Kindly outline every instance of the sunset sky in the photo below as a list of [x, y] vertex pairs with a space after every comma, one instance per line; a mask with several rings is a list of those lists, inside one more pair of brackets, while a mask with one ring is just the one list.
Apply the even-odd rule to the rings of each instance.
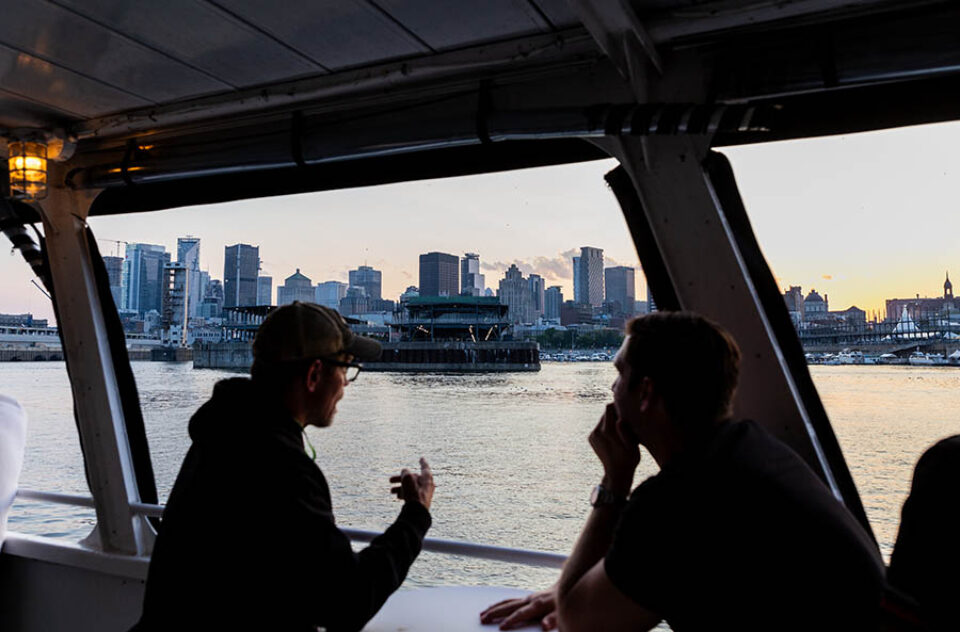
[[[418, 254], [434, 250], [458, 254], [479, 252], [487, 285], [495, 289], [509, 263], [546, 277], [548, 285], [562, 285], [565, 298], [573, 297], [570, 258], [583, 245], [604, 248], [607, 265], [639, 266], [618, 205], [601, 177], [616, 165], [611, 161], [249, 201], [136, 215], [94, 218], [90, 221], [104, 254], [116, 254], [116, 240], [162, 244], [175, 254], [177, 237], [189, 234], [201, 237], [201, 267], [222, 279], [223, 246], [240, 242], [259, 245], [264, 274], [274, 277], [274, 288], [298, 268], [315, 282], [347, 279], [347, 270], [365, 263], [383, 271], [383, 297], [395, 298], [409, 285], [417, 285]], [[863, 134], [727, 149], [755, 230], [780, 286], [799, 285], [829, 295], [831, 310], [855, 305], [869, 311], [882, 309], [884, 298], [941, 295], [945, 270], [960, 272], [957, 160], [960, 155], [960, 122]], [[29, 267], [8, 251], [0, 256], [0, 311], [53, 318], [46, 298], [31, 284]], [[647, 291], [641, 278], [637, 290], [638, 299]]]

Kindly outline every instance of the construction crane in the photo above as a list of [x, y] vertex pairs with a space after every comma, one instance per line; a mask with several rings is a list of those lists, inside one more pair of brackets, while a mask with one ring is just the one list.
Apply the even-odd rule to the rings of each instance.
[[120, 257], [120, 244], [129, 245], [127, 244], [131, 243], [123, 240], [121, 240], [98, 238], [98, 241], [110, 242], [116, 244], [116, 252], [115, 256]]

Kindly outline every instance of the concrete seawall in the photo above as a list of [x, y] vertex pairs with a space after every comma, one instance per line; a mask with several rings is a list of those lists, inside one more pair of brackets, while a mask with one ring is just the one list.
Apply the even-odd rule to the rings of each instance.
[[216, 343], [195, 343], [193, 347], [193, 365], [195, 369], [202, 368], [239, 370], [249, 370], [252, 364], [252, 348], [249, 342], [218, 342]]

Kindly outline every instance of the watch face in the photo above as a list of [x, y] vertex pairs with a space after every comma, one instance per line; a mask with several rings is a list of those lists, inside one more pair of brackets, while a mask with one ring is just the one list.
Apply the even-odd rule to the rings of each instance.
[[593, 488], [590, 498], [590, 505], [595, 506], [600, 502], [603, 490], [602, 486], [598, 485]]

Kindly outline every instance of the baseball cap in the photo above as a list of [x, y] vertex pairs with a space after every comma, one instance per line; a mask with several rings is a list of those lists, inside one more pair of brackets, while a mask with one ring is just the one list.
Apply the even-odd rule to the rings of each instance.
[[360, 361], [372, 361], [380, 357], [381, 344], [372, 338], [355, 335], [338, 311], [316, 304], [296, 301], [291, 304], [281, 306], [270, 313], [260, 325], [253, 343], [253, 355], [255, 359], [272, 364], [334, 356], [340, 353], [350, 354]]

